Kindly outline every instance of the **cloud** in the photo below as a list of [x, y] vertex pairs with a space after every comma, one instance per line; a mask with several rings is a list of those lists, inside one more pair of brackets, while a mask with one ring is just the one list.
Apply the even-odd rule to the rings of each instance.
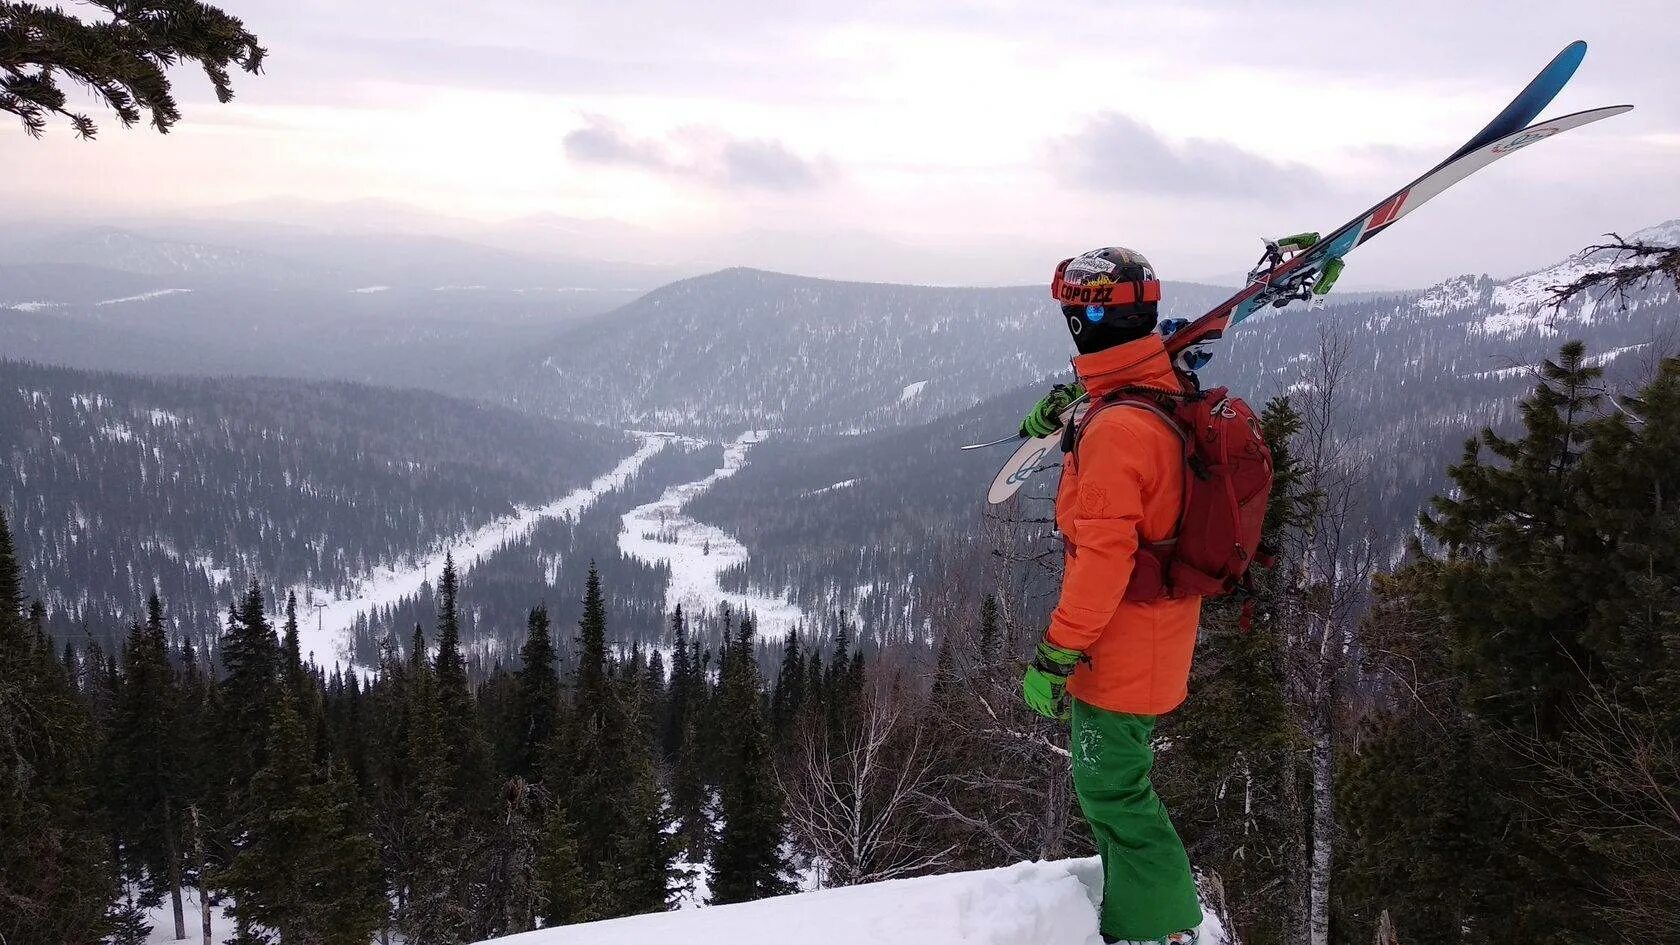
[[667, 139], [638, 138], [603, 116], [586, 116], [585, 125], [566, 134], [562, 143], [568, 158], [582, 163], [629, 167], [705, 181], [721, 187], [797, 193], [817, 189], [833, 175], [829, 161], [804, 158], [774, 139], [740, 139], [709, 129], [687, 129]]
[[1298, 196], [1323, 190], [1324, 180], [1310, 168], [1273, 162], [1226, 142], [1193, 137], [1175, 145], [1141, 122], [1120, 113], [1106, 113], [1095, 118], [1086, 128], [1060, 141], [1051, 159], [1061, 164], [1070, 182], [1087, 189], [1205, 197], [1252, 196], [1257, 197]]
[[771, 140], [729, 141], [721, 150], [722, 170], [725, 178], [731, 183], [742, 186], [784, 191], [810, 190], [819, 186], [826, 174], [826, 168], [794, 154], [779, 142]]
[[635, 139], [614, 123], [596, 116], [591, 116], [584, 127], [569, 132], [563, 139], [563, 146], [568, 157], [579, 162], [609, 165], [628, 165], [655, 169], [668, 168], [670, 164], [660, 145], [655, 142]]

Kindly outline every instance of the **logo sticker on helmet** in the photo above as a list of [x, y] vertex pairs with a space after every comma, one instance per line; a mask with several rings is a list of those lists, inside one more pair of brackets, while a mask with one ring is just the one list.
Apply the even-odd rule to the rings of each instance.
[[1085, 319], [1093, 323], [1098, 323], [1102, 321], [1106, 311], [1104, 306], [1098, 305], [1088, 305], [1085, 310]]
[[1111, 273], [1116, 267], [1114, 262], [1096, 256], [1084, 255], [1071, 259], [1066, 268], [1066, 272]]

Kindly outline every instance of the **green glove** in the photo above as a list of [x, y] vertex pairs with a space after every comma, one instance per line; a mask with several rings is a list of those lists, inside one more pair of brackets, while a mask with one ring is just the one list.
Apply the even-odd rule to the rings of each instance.
[[1023, 420], [1019, 430], [1021, 437], [1036, 438], [1051, 435], [1062, 427], [1061, 415], [1068, 405], [1085, 394], [1084, 388], [1077, 382], [1071, 385], [1058, 384], [1032, 408]]
[[1070, 717], [1071, 706], [1066, 691], [1067, 680], [1079, 662], [1086, 658], [1083, 653], [1059, 647], [1042, 640], [1037, 647], [1035, 658], [1027, 669], [1022, 683], [1024, 700], [1028, 706], [1041, 715], [1051, 720], [1064, 720]]

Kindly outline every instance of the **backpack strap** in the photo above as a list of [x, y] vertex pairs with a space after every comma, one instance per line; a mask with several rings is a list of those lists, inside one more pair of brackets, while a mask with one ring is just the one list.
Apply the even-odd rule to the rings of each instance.
[[1167, 402], [1190, 400], [1200, 395], [1200, 391], [1191, 386], [1183, 392], [1177, 393], [1158, 388], [1133, 386], [1120, 388], [1105, 394], [1089, 407], [1082, 416], [1064, 427], [1063, 450], [1077, 462], [1077, 447], [1085, 430], [1100, 412], [1108, 406], [1128, 406], [1154, 413], [1181, 439], [1187, 460], [1193, 448], [1187, 433], [1166, 406]]
[[1190, 434], [1166, 406], [1167, 402], [1192, 400], [1201, 396], [1201, 390], [1189, 383], [1185, 392], [1176, 394], [1159, 388], [1139, 387], [1120, 388], [1105, 395], [1089, 408], [1077, 423], [1070, 423], [1064, 430], [1064, 450], [1078, 466], [1077, 447], [1084, 430], [1103, 409], [1112, 406], [1124, 406], [1154, 414], [1179, 438], [1182, 451], [1183, 486], [1184, 496], [1169, 536], [1159, 541], [1140, 545], [1139, 552], [1157, 556], [1164, 563], [1164, 556], [1176, 543], [1183, 524], [1191, 486], [1191, 478], [1196, 475], [1194, 460], [1194, 445]]

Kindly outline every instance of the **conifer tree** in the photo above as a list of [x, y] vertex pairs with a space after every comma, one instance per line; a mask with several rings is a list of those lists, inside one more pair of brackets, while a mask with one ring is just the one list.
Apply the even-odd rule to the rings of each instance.
[[548, 926], [592, 921], [604, 916], [596, 910], [602, 895], [589, 880], [584, 868], [573, 823], [562, 797], [552, 799], [543, 822], [537, 862], [537, 876], [541, 899], [540, 914]]
[[719, 904], [741, 902], [787, 893], [792, 887], [787, 878], [788, 866], [782, 853], [784, 830], [784, 800], [775, 775], [767, 725], [759, 690], [759, 679], [754, 653], [754, 620], [750, 614], [744, 616], [732, 642], [719, 697], [723, 718], [730, 720], [726, 736], [726, 756], [720, 788], [720, 806], [723, 824], [713, 851], [712, 901]]
[[642, 674], [618, 670], [607, 660], [605, 600], [597, 572], [592, 568], [586, 582], [584, 612], [579, 625], [579, 663], [574, 691], [574, 708], [562, 750], [552, 751], [547, 781], [561, 795], [583, 871], [602, 880], [588, 885], [589, 902], [575, 910], [601, 916], [628, 915], [665, 908], [669, 897], [670, 848], [665, 836], [662, 801], [658, 787], [652, 724], [644, 704]]
[[406, 939], [419, 945], [449, 945], [466, 940], [471, 914], [466, 896], [468, 855], [471, 844], [463, 811], [452, 801], [454, 774], [445, 735], [443, 704], [434, 670], [424, 658], [424, 641], [417, 627], [415, 644], [407, 675], [406, 735], [403, 761], [404, 785], [399, 813], [401, 838], [398, 867], [393, 876], [402, 894], [397, 924]]
[[90, 753], [93, 743], [93, 722], [52, 647], [30, 630], [22, 614], [23, 592], [19, 562], [5, 518], [0, 512], [0, 939], [9, 942], [61, 942], [67, 945], [92, 945], [105, 931], [107, 905], [115, 899], [115, 877], [105, 841], [91, 812], [94, 800]]
[[559, 681], [556, 671], [556, 655], [550, 634], [549, 614], [545, 605], [531, 609], [528, 619], [526, 641], [521, 650], [521, 666], [516, 676], [516, 734], [513, 765], [514, 773], [533, 782], [541, 772], [541, 753], [558, 731]]
[[692, 863], [703, 863], [711, 842], [711, 829], [709, 813], [709, 789], [705, 779], [706, 767], [695, 718], [691, 716], [686, 721], [680, 743], [677, 761], [672, 772], [670, 793], [672, 813], [679, 825], [674, 840], [674, 850]]
[[452, 800], [469, 818], [475, 820], [487, 812], [491, 801], [489, 772], [491, 767], [488, 746], [479, 727], [477, 712], [469, 685], [465, 663], [460, 648], [460, 622], [457, 575], [451, 556], [447, 556], [441, 580], [438, 617], [438, 646], [435, 664], [437, 695], [440, 702], [442, 731], [452, 771]]
[[301, 650], [295, 592], [288, 592], [283, 629], [281, 663], [284, 682], [301, 709], [307, 705], [306, 698], [308, 694]]
[[666, 759], [675, 759], [680, 751], [691, 708], [692, 683], [690, 677], [692, 668], [686, 620], [680, 603], [674, 610], [671, 618], [672, 654], [670, 693], [661, 734], [661, 746]]
[[282, 657], [273, 629], [265, 613], [264, 596], [254, 579], [241, 599], [230, 610], [227, 627], [221, 639], [220, 660], [225, 674], [218, 687], [221, 729], [218, 780], [230, 793], [229, 804], [264, 764], [272, 711], [277, 702]]
[[935, 712], [947, 714], [952, 711], [959, 700], [955, 650], [951, 634], [947, 633], [941, 636], [936, 653], [934, 675], [931, 690], [932, 705]]
[[625, 916], [668, 909], [672, 896], [671, 875], [673, 850], [666, 831], [667, 826], [655, 762], [656, 748], [652, 738], [652, 729], [636, 675], [631, 675], [621, 683], [614, 704], [618, 746], [615, 760], [622, 786], [616, 799], [622, 809], [608, 860], [613, 868], [612, 893], [617, 902], [612, 914]]
[[487, 855], [480, 870], [474, 902], [478, 914], [473, 935], [481, 937], [521, 932], [533, 929], [541, 910], [543, 892], [539, 867], [541, 848], [541, 828], [540, 811], [536, 795], [540, 790], [516, 775], [504, 784], [498, 814], [492, 823]]
[[377, 851], [371, 838], [357, 829], [348, 796], [313, 767], [311, 745], [291, 692], [282, 690], [273, 719], [265, 763], [250, 787], [256, 813], [247, 821], [239, 851], [217, 881], [233, 894], [233, 910], [242, 927], [272, 929], [282, 942], [316, 942], [322, 945], [365, 945], [384, 921], [387, 907], [379, 877]]
[[598, 570], [592, 561], [587, 574], [582, 616], [579, 625], [578, 650], [578, 666], [574, 695], [580, 710], [590, 706], [597, 712], [604, 708], [607, 672], [606, 623], [605, 607]]
[[805, 682], [803, 655], [799, 643], [798, 634], [795, 630], [789, 632], [784, 645], [783, 656], [773, 690], [771, 704], [771, 728], [777, 743], [784, 745], [803, 706]]
[[135, 625], [123, 653], [123, 685], [118, 694], [104, 755], [109, 759], [116, 786], [112, 807], [128, 858], [143, 870], [142, 887], [150, 894], [169, 892], [176, 936], [184, 936], [185, 921], [181, 893], [183, 848], [180, 842], [180, 815], [184, 808], [181, 776], [186, 760], [180, 746], [187, 733], [181, 730], [180, 697], [170, 660], [162, 603], [154, 591], [147, 600], [147, 623]]
[[[1350, 838], [1342, 911], [1354, 921], [1373, 926], [1381, 909], [1394, 909], [1403, 941], [1457, 942], [1462, 928], [1493, 941], [1563, 943], [1601, 935], [1614, 880], [1615, 860], [1586, 825], [1559, 826], [1559, 798], [1550, 797], [1535, 760], [1576, 752], [1586, 706], [1625, 682], [1606, 669], [1616, 662], [1620, 604], [1640, 593], [1627, 584], [1623, 532], [1600, 515], [1617, 506], [1661, 513], [1648, 502], [1658, 490], [1624, 492], [1612, 485], [1634, 464], [1621, 448], [1634, 437], [1624, 419], [1604, 416], [1602, 376], [1577, 341], [1541, 366], [1540, 381], [1521, 407], [1521, 434], [1508, 437], [1486, 429], [1449, 471], [1456, 489], [1436, 499], [1421, 524], [1432, 545], [1414, 547], [1415, 562], [1385, 583], [1373, 624], [1369, 671], [1403, 682], [1397, 708], [1374, 722], [1357, 755], [1344, 762], [1349, 782], [1342, 794]], [[1584, 772], [1563, 761], [1556, 772], [1563, 783], [1582, 776], [1596, 794], [1612, 794], [1616, 767], [1593, 749], [1577, 754], [1592, 765]], [[1396, 769], [1420, 772], [1404, 795], [1386, 787]], [[1413, 866], [1402, 885], [1388, 874], [1397, 855]], [[1618, 623], [1606, 636], [1594, 632], [1602, 613]], [[1653, 559], [1637, 551], [1635, 571], [1650, 567]], [[1648, 853], [1636, 874], [1650, 873]]]

